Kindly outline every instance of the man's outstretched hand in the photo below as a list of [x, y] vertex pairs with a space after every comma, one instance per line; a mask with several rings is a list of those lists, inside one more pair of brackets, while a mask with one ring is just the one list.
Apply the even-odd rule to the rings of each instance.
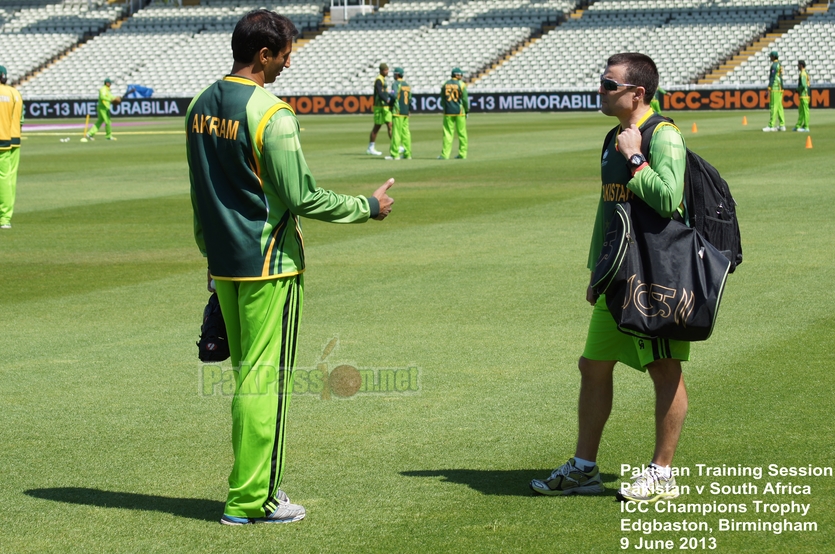
[[388, 189], [394, 184], [395, 180], [392, 177], [372, 194], [379, 202], [379, 214], [373, 219], [378, 220], [383, 220], [390, 214], [394, 201], [387, 193]]

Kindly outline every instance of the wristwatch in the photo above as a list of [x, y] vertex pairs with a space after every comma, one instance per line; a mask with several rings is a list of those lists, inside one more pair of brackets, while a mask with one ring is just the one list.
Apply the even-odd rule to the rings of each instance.
[[633, 155], [629, 158], [628, 162], [630, 166], [633, 170], [638, 168], [646, 162], [645, 158], [642, 154], [638, 153]]

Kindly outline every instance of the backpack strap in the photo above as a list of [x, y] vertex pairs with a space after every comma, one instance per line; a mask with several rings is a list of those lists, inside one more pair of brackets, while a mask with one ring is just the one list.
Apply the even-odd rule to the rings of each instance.
[[[640, 130], [642, 135], [641, 148], [641, 152], [649, 163], [650, 160], [650, 143], [655, 130], [662, 125], [671, 125], [675, 127], [674, 120], [656, 113], [648, 118]], [[620, 129], [620, 124], [609, 131], [604, 140], [601, 155], [601, 160], [610, 142]]]
[[641, 146], [641, 151], [645, 158], [650, 162], [650, 142], [658, 126], [669, 125], [676, 127], [674, 121], [670, 118], [669, 118], [656, 113], [649, 117], [641, 128], [642, 139]]
[[[659, 127], [667, 125], [673, 126], [677, 129], [673, 119], [654, 113], [647, 120], [641, 128], [642, 137], [641, 146], [641, 151], [648, 163], [651, 161], [650, 148], [650, 144], [655, 132]], [[685, 169], [684, 188], [682, 199], [685, 213], [687, 213], [687, 206], [692, 204], [692, 200], [688, 200], [689, 186], [689, 171]], [[681, 216], [678, 211], [675, 211], [672, 218], [678, 221], [685, 222], [685, 218]], [[687, 163], [689, 166], [689, 149], [687, 152], [688, 156]]]
[[609, 131], [604, 140], [602, 148], [601, 157], [601, 163], [604, 155], [607, 149], [609, 144], [620, 128], [620, 125], [617, 125]]

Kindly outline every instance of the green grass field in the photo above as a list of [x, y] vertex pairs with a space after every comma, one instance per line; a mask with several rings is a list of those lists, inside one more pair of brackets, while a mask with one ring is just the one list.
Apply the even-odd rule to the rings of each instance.
[[[610, 493], [601, 497], [535, 498], [527, 487], [531, 478], [544, 476], [574, 453], [579, 358], [591, 309], [585, 301], [586, 257], [599, 189], [600, 143], [614, 121], [599, 114], [474, 115], [469, 121], [470, 159], [438, 161], [441, 130], [437, 116], [412, 117], [414, 160], [391, 162], [365, 156], [370, 117], [303, 117], [304, 152], [320, 186], [351, 194], [368, 194], [393, 175], [395, 210], [388, 220], [350, 227], [304, 221], [308, 268], [298, 361], [315, 393], [313, 376], [345, 364], [385, 378], [406, 370], [418, 390], [374, 392], [347, 397], [297, 393], [290, 413], [287, 473], [282, 489], [309, 511], [303, 523], [232, 528], [219, 525], [231, 461], [229, 398], [198, 363], [195, 346], [205, 302], [205, 265], [194, 244], [182, 123], [171, 119], [116, 130], [117, 142], [79, 143], [79, 131], [30, 133], [24, 138], [13, 230], [0, 232], [0, 280], [3, 284], [0, 365], [1, 552], [614, 552], [644, 541], [698, 539], [718, 552], [831, 552], [835, 531], [835, 477], [767, 476], [768, 467], [834, 467], [835, 332], [835, 219], [828, 211], [835, 200], [835, 110], [812, 111], [813, 149], [805, 149], [806, 134], [760, 132], [767, 115], [750, 112], [674, 114], [690, 147], [717, 166], [730, 183], [739, 204], [745, 261], [729, 279], [715, 334], [695, 347], [685, 370], [691, 407], [675, 462], [693, 473], [678, 480], [693, 490], [677, 504], [747, 505], [747, 514], [622, 513], [614, 497], [623, 464], [648, 464], [653, 449], [653, 392], [649, 377], [622, 366], [616, 372], [615, 405], [598, 458]], [[719, 519], [817, 522], [817, 532], [720, 532]], [[707, 522], [711, 531], [639, 533], [620, 530], [622, 520]], [[762, 478], [698, 476], [698, 465], [766, 468]], [[755, 502], [809, 504], [808, 515], [756, 513]], [[767, 494], [766, 483], [810, 485], [809, 494]], [[713, 481], [722, 486], [755, 484], [758, 494], [711, 494]], [[336, 337], [339, 343], [322, 362], [325, 348]]]

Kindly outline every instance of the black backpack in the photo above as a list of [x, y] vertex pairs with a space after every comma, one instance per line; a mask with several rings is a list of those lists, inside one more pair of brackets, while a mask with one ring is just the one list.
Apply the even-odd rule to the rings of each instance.
[[[730, 273], [743, 261], [739, 224], [736, 214], [736, 203], [731, 194], [727, 183], [713, 166], [688, 148], [686, 152], [686, 167], [684, 189], [684, 197], [689, 217], [689, 225], [696, 230], [710, 243], [725, 255], [731, 262]], [[649, 162], [649, 145], [655, 128], [661, 123], [667, 122], [674, 125], [674, 120], [654, 113], [641, 129], [642, 137], [641, 151]], [[604, 151], [619, 127], [615, 127], [609, 134], [604, 142]]]

